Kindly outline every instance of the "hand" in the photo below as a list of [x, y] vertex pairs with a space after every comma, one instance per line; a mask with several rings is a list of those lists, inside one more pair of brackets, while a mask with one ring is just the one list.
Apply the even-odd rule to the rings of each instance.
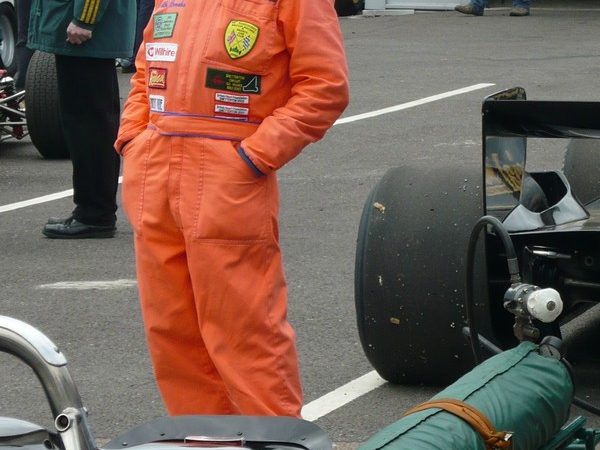
[[78, 45], [82, 44], [88, 40], [92, 38], [92, 31], [81, 27], [71, 22], [67, 29], [67, 41], [71, 44]]

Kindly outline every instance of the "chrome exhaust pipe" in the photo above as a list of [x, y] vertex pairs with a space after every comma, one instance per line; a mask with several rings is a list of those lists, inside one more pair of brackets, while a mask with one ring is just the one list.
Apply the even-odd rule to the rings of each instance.
[[63, 444], [64, 450], [96, 450], [97, 447], [89, 426], [87, 410], [82, 404], [81, 398], [66, 366], [67, 360], [54, 343], [40, 331], [25, 322], [6, 316], [0, 316], [0, 351], [14, 355], [30, 366], [38, 378], [46, 394], [54, 419], [54, 423]]

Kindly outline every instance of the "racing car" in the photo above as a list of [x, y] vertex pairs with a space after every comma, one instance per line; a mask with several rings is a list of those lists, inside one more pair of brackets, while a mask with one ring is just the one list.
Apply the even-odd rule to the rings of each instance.
[[[525, 89], [517, 87], [498, 92], [484, 99], [482, 107], [482, 163], [438, 166], [410, 163], [389, 169], [373, 188], [364, 205], [358, 232], [355, 269], [355, 301], [358, 329], [363, 349], [370, 363], [385, 380], [401, 384], [445, 385], [471, 369], [476, 362], [468, 340], [463, 336], [462, 329], [469, 315], [477, 325], [477, 329], [499, 348], [509, 348], [518, 338], [538, 342], [547, 335], [561, 336], [561, 327], [600, 301], [600, 140], [600, 102], [527, 100]], [[545, 289], [551, 289], [564, 300], [556, 322], [545, 324], [544, 315], [518, 328], [520, 336], [515, 336], [511, 326], [512, 314], [524, 300], [531, 300]], [[564, 153], [564, 166], [556, 170], [540, 170], [526, 160], [528, 143], [560, 142]], [[465, 307], [465, 298], [472, 299], [472, 308]]]

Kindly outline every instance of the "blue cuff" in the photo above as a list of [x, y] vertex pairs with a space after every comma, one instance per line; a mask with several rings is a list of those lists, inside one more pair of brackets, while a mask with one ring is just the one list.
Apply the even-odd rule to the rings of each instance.
[[248, 156], [245, 152], [241, 145], [238, 149], [238, 153], [239, 155], [257, 176], [263, 176], [265, 175], [253, 162]]

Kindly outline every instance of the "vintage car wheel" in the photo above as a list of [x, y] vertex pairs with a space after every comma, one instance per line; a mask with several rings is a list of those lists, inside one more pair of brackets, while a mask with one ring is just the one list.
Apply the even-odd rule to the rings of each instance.
[[17, 68], [15, 50], [17, 38], [17, 20], [14, 8], [9, 3], [2, 3], [0, 6], [0, 57], [5, 67], [10, 75], [15, 75]]
[[69, 154], [60, 122], [55, 62], [54, 55], [42, 52], [36, 51], [32, 57], [28, 67], [25, 98], [27, 127], [33, 144], [44, 158], [51, 159], [69, 158]]
[[586, 204], [600, 197], [600, 155], [600, 140], [594, 139], [572, 139], [566, 147], [564, 160], [563, 171], [569, 182], [572, 191], [582, 204]]
[[[483, 192], [481, 169], [473, 166], [441, 167], [430, 165], [408, 165], [390, 169], [372, 190], [365, 204], [360, 223], [357, 242], [355, 273], [355, 302], [360, 339], [367, 358], [383, 378], [394, 383], [448, 384], [474, 366], [474, 360], [470, 347], [461, 330], [466, 322], [464, 305], [465, 283], [465, 262], [470, 234], [475, 222], [482, 216]], [[483, 245], [479, 246], [474, 274], [475, 288], [478, 297], [476, 317], [480, 333], [490, 338], [491, 329]]]

